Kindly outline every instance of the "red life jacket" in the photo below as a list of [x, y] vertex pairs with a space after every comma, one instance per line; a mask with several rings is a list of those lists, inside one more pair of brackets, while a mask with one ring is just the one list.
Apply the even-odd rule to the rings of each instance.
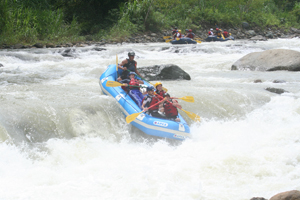
[[213, 35], [213, 33], [214, 32], [210, 31], [209, 30], [208, 35]]
[[194, 34], [192, 33], [188, 33], [187, 37], [191, 38], [192, 40], [194, 38]]
[[165, 91], [163, 90], [160, 91], [156, 90], [157, 97], [161, 100], [162, 100], [165, 93]]
[[[177, 34], [176, 32], [176, 37], [179, 38], [183, 37], [182, 36], [182, 34], [178, 32]], [[178, 36], [178, 34], [179, 34], [179, 35]]]
[[169, 102], [165, 102], [164, 107], [164, 109], [166, 117], [176, 117], [178, 115], [178, 111], [176, 107], [172, 105], [173, 104]]
[[[149, 107], [159, 102], [160, 101], [156, 95], [154, 95], [151, 97], [148, 95], [145, 97], [144, 98], [142, 102], [143, 104], [144, 100], [148, 99], [146, 98], [151, 98], [151, 99], [150, 104], [148, 101], [145, 106], [145, 107]], [[148, 109], [150, 110], [158, 110], [159, 108], [159, 104], [158, 104], [155, 106]]]
[[228, 37], [228, 35], [229, 35], [227, 31], [224, 31], [223, 33], [224, 37]]
[[[131, 79], [129, 83], [129, 85], [132, 85], [139, 86], [139, 83], [137, 79]], [[129, 88], [132, 89], [140, 89], [138, 87], [134, 87], [130, 86]]]

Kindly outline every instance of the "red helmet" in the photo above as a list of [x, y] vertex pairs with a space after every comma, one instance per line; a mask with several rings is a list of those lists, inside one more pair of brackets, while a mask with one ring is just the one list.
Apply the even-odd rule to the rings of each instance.
[[216, 28], [217, 32], [219, 29], [220, 28]]
[[189, 32], [192, 32], [192, 29], [189, 29]]

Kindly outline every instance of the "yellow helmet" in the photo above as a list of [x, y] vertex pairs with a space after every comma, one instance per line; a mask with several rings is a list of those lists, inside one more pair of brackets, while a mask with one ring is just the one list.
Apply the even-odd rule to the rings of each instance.
[[181, 33], [181, 30], [178, 30], [179, 33]]
[[162, 83], [161, 82], [156, 82], [155, 85], [155, 89], [158, 85], [162, 85]]

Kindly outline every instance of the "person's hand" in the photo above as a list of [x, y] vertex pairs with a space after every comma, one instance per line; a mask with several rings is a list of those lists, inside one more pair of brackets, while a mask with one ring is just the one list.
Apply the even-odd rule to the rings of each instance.
[[126, 72], [127, 68], [128, 67], [123, 67], [123, 71], [124, 69]]
[[126, 83], [122, 84], [125, 86], [128, 86], [128, 84]]
[[149, 108], [147, 107], [143, 109], [145, 110], [143, 111], [148, 111]]

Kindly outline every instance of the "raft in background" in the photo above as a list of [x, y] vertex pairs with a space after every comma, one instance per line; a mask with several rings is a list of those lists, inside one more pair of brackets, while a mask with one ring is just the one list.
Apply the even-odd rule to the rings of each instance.
[[[183, 140], [191, 136], [190, 133], [190, 129], [188, 125], [179, 113], [180, 122], [176, 122], [171, 120], [156, 118], [149, 115], [145, 113], [141, 113], [135, 120], [130, 123], [131, 124], [147, 134], [158, 137], [167, 138], [178, 140]], [[116, 65], [112, 64], [113, 65], [109, 65], [105, 72], [100, 76], [99, 84], [104, 94], [108, 95], [114, 98], [125, 116], [128, 116], [132, 114], [137, 113], [142, 111], [124, 90], [120, 86], [116, 87], [107, 87], [106, 84], [107, 81], [116, 81], [117, 76]], [[143, 85], [150, 86], [146, 81]], [[119, 69], [118, 71], [119, 75], [123, 70]]]
[[173, 44], [197, 44], [197, 41], [193, 40], [194, 39], [183, 37], [185, 38], [181, 38], [178, 40], [174, 39], [176, 40], [169, 41]]
[[229, 37], [223, 39], [223, 37], [219, 37], [215, 35], [213, 36], [209, 36], [204, 40], [208, 42], [215, 41], [223, 41], [234, 40], [234, 37], [233, 36], [229, 36]]

